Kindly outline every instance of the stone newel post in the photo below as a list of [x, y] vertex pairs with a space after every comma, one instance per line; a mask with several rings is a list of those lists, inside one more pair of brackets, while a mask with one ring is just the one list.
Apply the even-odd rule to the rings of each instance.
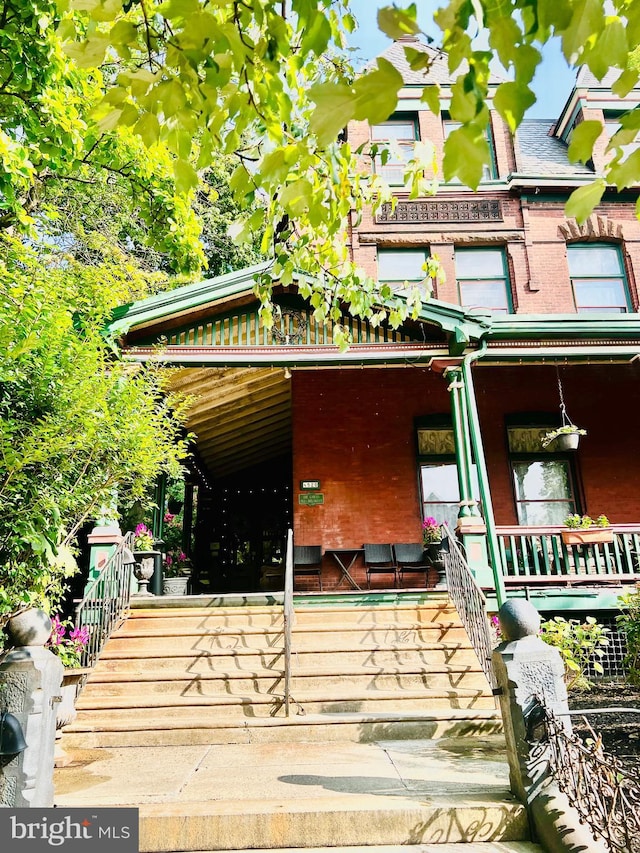
[[571, 729], [564, 675], [564, 665], [559, 651], [537, 637], [540, 627], [540, 616], [530, 602], [520, 599], [510, 599], [500, 608], [499, 617], [503, 635], [507, 638], [493, 652], [493, 664], [500, 691], [500, 704], [506, 741], [512, 792], [527, 806], [533, 831], [538, 837], [547, 853], [575, 852], [606, 853], [607, 849], [603, 842], [595, 839], [589, 829], [580, 823], [576, 812], [565, 795], [559, 790], [550, 773], [548, 759], [539, 750], [535, 760], [531, 759], [528, 738], [529, 717], [538, 696], [563, 723], [569, 733]]
[[60, 699], [60, 690], [64, 669], [59, 659], [44, 646], [51, 632], [51, 620], [42, 610], [28, 610], [11, 619], [8, 626], [9, 637], [14, 648], [5, 656], [0, 666], [0, 710], [6, 709], [19, 720], [28, 747], [16, 756], [0, 756], [0, 807], [51, 807], [53, 803], [53, 770], [57, 703]]

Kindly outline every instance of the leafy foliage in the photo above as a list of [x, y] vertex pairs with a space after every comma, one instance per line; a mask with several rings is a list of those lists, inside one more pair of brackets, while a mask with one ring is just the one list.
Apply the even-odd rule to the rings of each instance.
[[[355, 153], [341, 131], [351, 119], [381, 122], [395, 110], [403, 80], [392, 64], [382, 58], [357, 78], [345, 58], [345, 37], [356, 25], [346, 0], [249, 0], [206, 3], [201, 0], [168, 0], [162, 3], [89, 0], [78, 3], [60, 0], [60, 19], [55, 37], [75, 64], [75, 73], [93, 76], [103, 67], [105, 94], [90, 116], [103, 134], [120, 132], [139, 137], [151, 154], [159, 147], [171, 153], [176, 186], [188, 195], [198, 185], [198, 171], [209, 167], [220, 154], [233, 157], [237, 164], [229, 184], [235, 201], [245, 212], [232, 229], [238, 243], [260, 240], [261, 251], [274, 257], [273, 269], [258, 282], [265, 322], [270, 322], [268, 299], [274, 277], [288, 284], [298, 268], [311, 274], [303, 289], [320, 318], [340, 319], [341, 302], [350, 305], [352, 313], [380, 321], [378, 302], [390, 294], [353, 266], [347, 252], [347, 230], [369, 203], [374, 210], [391, 195], [380, 178], [358, 171]], [[631, 50], [640, 36], [640, 6], [630, 0], [613, 0], [606, 14], [600, 0], [514, 0], [510, 3], [451, 1], [434, 15], [454, 81], [449, 112], [460, 125], [445, 141], [444, 176], [477, 186], [490, 155], [485, 133], [489, 118], [490, 62], [494, 54], [511, 75], [493, 91], [493, 103], [513, 132], [535, 99], [530, 85], [541, 58], [541, 49], [552, 37], [559, 40], [567, 62], [577, 67], [585, 63], [599, 80], [612, 69], [620, 70], [613, 91], [623, 97], [638, 79], [637, 57]], [[600, 200], [608, 182], [622, 189], [640, 179], [640, 158], [623, 150], [640, 128], [640, 113], [635, 109], [621, 119], [621, 128], [610, 141], [611, 159], [605, 176], [576, 191], [567, 212], [582, 221]], [[378, 12], [378, 25], [390, 38], [419, 33], [415, 3], [403, 9], [389, 5]], [[587, 161], [603, 130], [590, 122], [577, 129], [569, 151], [573, 159]], [[424, 194], [428, 188], [420, 176], [427, 163], [415, 161], [408, 170], [411, 194]], [[417, 307], [419, 295], [391, 307], [390, 318], [395, 324]], [[407, 44], [406, 59], [414, 70], [429, 67], [430, 57]], [[436, 86], [426, 86], [422, 97], [436, 113], [440, 108]], [[479, 49], [470, 32], [485, 32], [490, 49]]]
[[617, 623], [625, 635], [627, 647], [625, 662], [628, 669], [628, 677], [630, 682], [636, 685], [640, 685], [640, 584], [635, 590], [620, 597], [621, 614], [616, 617]]
[[[145, 498], [147, 485], [161, 471], [177, 474], [185, 449], [181, 437], [181, 401], [164, 394], [170, 374], [151, 368], [134, 371], [118, 360], [102, 332], [110, 308], [131, 292], [131, 270], [107, 259], [92, 267], [83, 266], [53, 251], [38, 253], [5, 236], [0, 248], [0, 424], [0, 617], [32, 604], [48, 609], [54, 606], [75, 566], [68, 552], [83, 521], [97, 517], [101, 507], [111, 505], [115, 489], [122, 504]], [[143, 275], [134, 284], [144, 287]]]
[[589, 617], [582, 623], [575, 619], [567, 620], [559, 616], [543, 622], [541, 626], [540, 636], [545, 642], [559, 649], [565, 664], [565, 678], [568, 690], [578, 689], [589, 690], [593, 684], [586, 675], [587, 667], [591, 664], [596, 672], [603, 673], [603, 668], [598, 659], [604, 655], [604, 648], [609, 644], [608, 629], [600, 625], [594, 617]]

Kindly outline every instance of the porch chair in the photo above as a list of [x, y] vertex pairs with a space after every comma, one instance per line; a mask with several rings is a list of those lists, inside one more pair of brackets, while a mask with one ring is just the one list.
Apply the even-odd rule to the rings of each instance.
[[364, 551], [364, 561], [365, 565], [368, 589], [371, 589], [371, 574], [392, 574], [394, 578], [394, 586], [397, 586], [397, 568], [391, 544], [374, 544], [366, 543], [363, 545]]
[[302, 545], [298, 546], [294, 545], [293, 564], [294, 583], [296, 575], [317, 575], [320, 591], [323, 591], [321, 572], [322, 556], [322, 547], [319, 545]]
[[427, 582], [428, 565], [424, 561], [424, 549], [422, 543], [393, 543], [393, 549], [395, 556], [395, 560], [399, 573], [399, 582], [402, 587], [405, 574], [420, 574], [424, 575], [424, 585], [426, 588]]

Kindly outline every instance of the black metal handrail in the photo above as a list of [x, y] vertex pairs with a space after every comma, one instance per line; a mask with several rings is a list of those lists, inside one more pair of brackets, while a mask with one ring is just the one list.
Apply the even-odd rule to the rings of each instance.
[[546, 760], [553, 778], [577, 811], [582, 823], [587, 824], [595, 836], [603, 839], [611, 853], [640, 853], [640, 788], [636, 779], [632, 779], [617, 758], [603, 750], [601, 737], [588, 725], [592, 736], [585, 742], [561, 719], [564, 715], [556, 715], [538, 698], [528, 718], [536, 720], [536, 726], [530, 726], [531, 758], [533, 762]]
[[80, 666], [85, 667], [92, 667], [96, 662], [106, 642], [114, 629], [123, 619], [129, 605], [132, 573], [134, 562], [132, 550], [134, 534], [129, 532], [122, 539], [100, 573], [88, 584], [83, 598], [76, 607], [76, 626], [87, 629], [88, 641], [82, 653]]
[[477, 655], [482, 669], [493, 688], [498, 687], [492, 664], [493, 641], [487, 613], [486, 598], [476, 581], [452, 533], [445, 523], [443, 527], [448, 544], [448, 549], [444, 551], [444, 559], [448, 592], [452, 602], [456, 608]]
[[288, 718], [290, 714], [290, 705], [291, 697], [290, 692], [291, 670], [292, 630], [295, 619], [295, 614], [293, 602], [293, 531], [288, 529], [285, 565], [284, 596], [283, 610], [284, 624], [284, 660], [285, 664], [284, 683], [284, 697], [285, 713]]

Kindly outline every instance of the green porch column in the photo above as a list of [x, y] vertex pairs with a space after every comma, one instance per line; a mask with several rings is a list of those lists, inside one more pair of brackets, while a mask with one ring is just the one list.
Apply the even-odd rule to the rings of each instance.
[[460, 506], [456, 530], [463, 543], [467, 561], [479, 585], [484, 588], [494, 588], [493, 574], [489, 563], [487, 547], [486, 527], [473, 493], [473, 484], [471, 474], [473, 466], [473, 459], [469, 417], [463, 372], [460, 365], [445, 368], [444, 375], [450, 382], [448, 389], [451, 395], [451, 406], [460, 497]]

